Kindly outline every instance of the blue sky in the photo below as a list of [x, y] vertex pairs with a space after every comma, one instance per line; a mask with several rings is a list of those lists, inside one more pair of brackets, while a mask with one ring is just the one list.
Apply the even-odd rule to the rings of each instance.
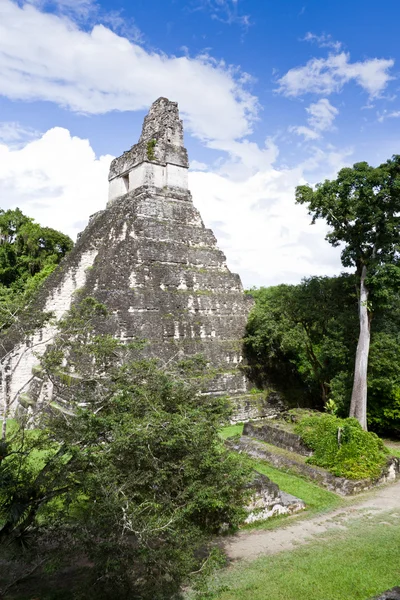
[[17, 205], [39, 221], [74, 235], [83, 228], [90, 214], [105, 207], [107, 192], [107, 173], [110, 160], [137, 141], [147, 108], [160, 94], [178, 102], [184, 122], [191, 167], [189, 182], [196, 206], [200, 209], [206, 225], [213, 228], [233, 270], [239, 272], [246, 286], [299, 281], [303, 276], [339, 273], [341, 269], [339, 254], [324, 241], [324, 224], [312, 226], [304, 208], [294, 204], [295, 185], [334, 177], [339, 168], [364, 160], [376, 165], [399, 151], [400, 120], [398, 27], [400, 6], [397, 2], [289, 0], [143, 0], [106, 2], [90, 0], [0, 0], [0, 187], [3, 208]]

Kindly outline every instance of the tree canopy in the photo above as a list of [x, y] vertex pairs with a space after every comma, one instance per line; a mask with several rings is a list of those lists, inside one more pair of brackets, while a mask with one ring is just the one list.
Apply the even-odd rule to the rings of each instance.
[[66, 235], [53, 229], [41, 226], [32, 219], [26, 216], [18, 209], [0, 210], [0, 283], [7, 287], [20, 287], [26, 284], [28, 278], [34, 276], [47, 267], [56, 266], [62, 258], [73, 246], [72, 240]]
[[378, 167], [373, 167], [364, 162], [357, 163], [351, 168], [344, 168], [340, 170], [336, 179], [318, 184], [315, 190], [308, 186], [298, 186], [296, 190], [296, 202], [307, 205], [313, 222], [322, 217], [331, 228], [326, 239], [334, 246], [342, 245], [342, 262], [344, 266], [355, 267], [360, 277], [363, 264], [376, 271], [380, 266], [397, 261], [400, 245], [400, 155], [396, 155]]
[[53, 229], [41, 226], [31, 218], [26, 216], [18, 209], [0, 210], [0, 328], [3, 330], [11, 324], [19, 310], [23, 308], [41, 284], [50, 274], [73, 245], [72, 240], [66, 235]]

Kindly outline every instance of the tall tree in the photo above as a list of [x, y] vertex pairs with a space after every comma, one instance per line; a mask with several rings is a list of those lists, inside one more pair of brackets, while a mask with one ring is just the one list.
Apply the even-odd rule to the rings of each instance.
[[365, 162], [357, 163], [351, 168], [342, 169], [335, 180], [325, 182], [317, 185], [315, 191], [308, 185], [296, 187], [296, 202], [307, 205], [314, 224], [317, 218], [324, 218], [331, 229], [325, 238], [334, 246], [343, 245], [341, 257], [344, 267], [355, 267], [359, 292], [359, 319], [360, 329], [356, 355], [353, 386], [350, 410], [350, 416], [357, 418], [363, 428], [367, 430], [367, 374], [372, 313], [372, 307], [370, 295], [371, 287], [370, 283], [388, 264], [395, 265], [400, 251], [400, 155], [395, 155], [385, 163], [375, 168]]

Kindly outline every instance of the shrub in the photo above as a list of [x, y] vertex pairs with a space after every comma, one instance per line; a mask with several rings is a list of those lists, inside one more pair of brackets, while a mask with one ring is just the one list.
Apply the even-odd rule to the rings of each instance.
[[335, 475], [345, 477], [349, 479], [378, 478], [386, 461], [386, 456], [388, 452], [383, 443], [377, 435], [363, 430], [357, 420], [353, 418], [341, 419], [329, 414], [322, 414], [318, 416], [306, 417], [296, 425], [296, 431], [301, 437], [304, 443], [314, 451], [313, 456], [309, 458], [307, 462], [325, 468]]

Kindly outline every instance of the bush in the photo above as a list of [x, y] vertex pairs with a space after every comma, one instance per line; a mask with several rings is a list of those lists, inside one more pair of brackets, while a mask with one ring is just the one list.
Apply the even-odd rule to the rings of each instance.
[[315, 452], [306, 462], [323, 467], [335, 475], [345, 477], [349, 479], [378, 478], [386, 461], [386, 457], [388, 452], [383, 443], [376, 434], [364, 431], [358, 421], [353, 418], [341, 419], [329, 414], [322, 414], [318, 416], [306, 417], [297, 424], [295, 430], [301, 437], [303, 442]]

